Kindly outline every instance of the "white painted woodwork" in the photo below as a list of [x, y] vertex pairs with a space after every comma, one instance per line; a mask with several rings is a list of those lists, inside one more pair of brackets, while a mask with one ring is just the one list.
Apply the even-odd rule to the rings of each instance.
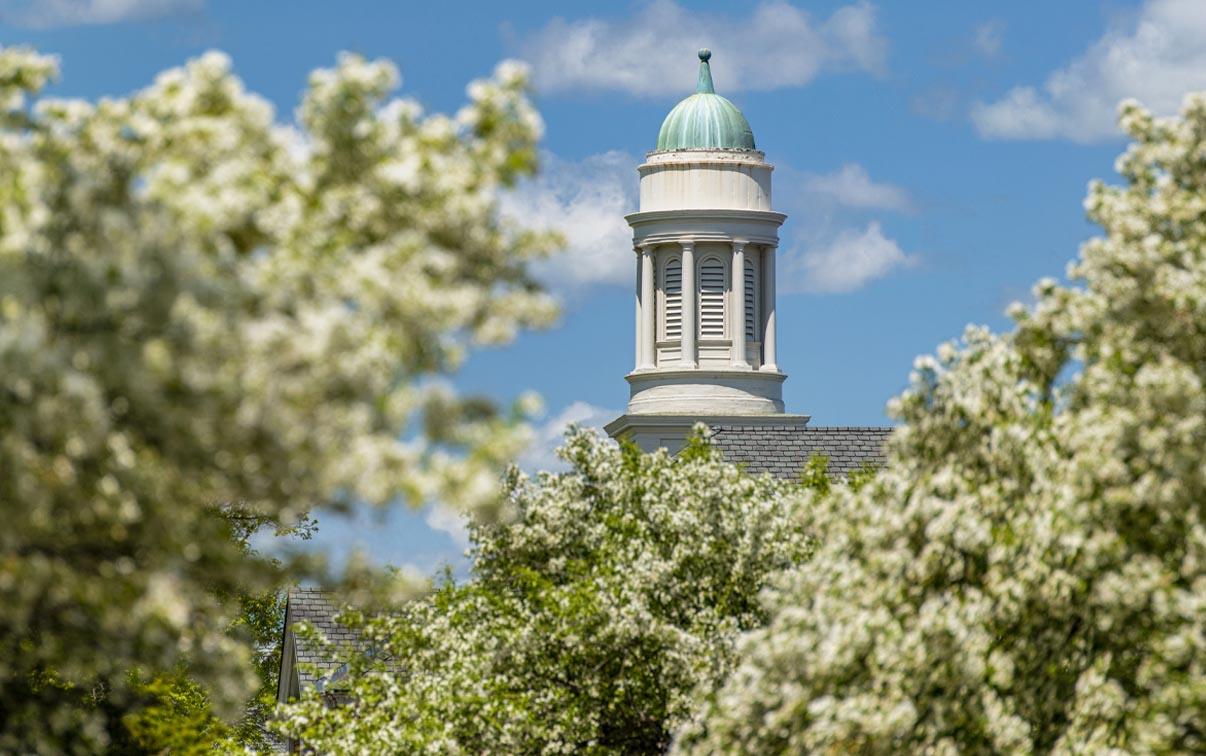
[[714, 256], [708, 256], [700, 263], [699, 310], [700, 320], [699, 335], [702, 340], [724, 339], [726, 335], [726, 292], [728, 287], [726, 267], [723, 260]]
[[641, 277], [642, 259], [637, 248], [636, 252], [635, 293], [635, 335], [634, 340], [635, 344], [634, 369], [640, 367], [642, 363], [642, 341], [643, 321], [641, 297], [642, 293], [642, 281]]
[[698, 363], [697, 343], [698, 325], [698, 300], [696, 266], [694, 250], [694, 243], [685, 242], [680, 245], [682, 250], [683, 290], [682, 310], [683, 314], [682, 324], [681, 363], [686, 367], [696, 367]]
[[782, 383], [785, 378], [774, 361], [774, 258], [779, 228], [786, 216], [771, 209], [771, 167], [760, 152], [735, 150], [670, 150], [650, 153], [639, 168], [641, 187], [640, 211], [627, 216], [639, 254], [637, 367], [627, 378], [630, 385], [629, 414], [637, 417], [664, 414], [771, 416], [783, 414]]
[[736, 368], [749, 368], [750, 364], [746, 358], [746, 349], [747, 343], [744, 323], [745, 319], [744, 311], [746, 278], [744, 274], [745, 268], [745, 241], [735, 241], [732, 246], [732, 293], [731, 300], [732, 304], [731, 313], [733, 343], [731, 357], [731, 363]]
[[722, 425], [737, 425], [754, 422], [761, 426], [771, 426], [783, 428], [805, 428], [810, 418], [806, 415], [772, 414], [753, 418], [743, 415], [710, 414], [706, 415], [688, 413], [684, 414], [625, 414], [605, 426], [604, 430], [613, 438], [628, 438], [646, 451], [665, 447], [672, 455], [684, 448], [686, 439], [698, 422], [709, 426]]
[[721, 150], [675, 150], [649, 154], [646, 163], [640, 166], [640, 206], [642, 211], [725, 208], [752, 210], [771, 210], [771, 173], [774, 167], [765, 163], [761, 152]]
[[677, 257], [669, 257], [663, 267], [663, 279], [662, 288], [665, 313], [663, 320], [664, 332], [662, 338], [668, 341], [677, 341], [681, 339], [683, 330], [682, 289], [683, 280], [681, 259]]
[[763, 325], [761, 370], [778, 372], [776, 349], [776, 320], [775, 307], [776, 297], [775, 284], [776, 248], [769, 246], [764, 248], [762, 264], [762, 319]]
[[632, 392], [627, 411], [632, 414], [687, 413], [705, 411], [714, 414], [759, 415], [782, 413], [784, 408], [781, 396], [781, 385], [786, 376], [782, 374], [747, 370], [733, 371], [727, 365], [720, 369], [699, 368], [695, 369], [669, 369], [632, 373], [627, 378]]
[[744, 265], [744, 323], [745, 335], [747, 343], [755, 342], [758, 338], [757, 321], [760, 317], [757, 308], [758, 283], [755, 271], [755, 261], [748, 256]]
[[642, 333], [641, 337], [642, 345], [641, 362], [638, 369], [651, 370], [655, 368], [655, 332], [656, 302], [654, 292], [654, 249], [652, 245], [643, 245], [641, 249], [642, 271], [641, 275], [642, 285]]

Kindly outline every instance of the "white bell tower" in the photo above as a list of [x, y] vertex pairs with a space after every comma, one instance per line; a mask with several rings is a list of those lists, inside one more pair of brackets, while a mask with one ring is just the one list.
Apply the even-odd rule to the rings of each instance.
[[786, 376], [776, 362], [775, 271], [778, 231], [786, 216], [771, 209], [771, 167], [756, 148], [748, 122], [732, 102], [714, 93], [709, 63], [711, 52], [701, 49], [698, 91], [675, 106], [663, 123], [656, 148], [640, 167], [640, 210], [625, 217], [633, 229], [636, 258], [636, 350], [634, 370], [625, 377], [631, 387], [627, 413], [606, 426], [612, 437], [629, 437], [647, 451], [662, 446], [676, 452], [696, 422], [731, 425], [747, 418], [751, 424], [804, 426], [808, 416], [785, 415], [781, 389]]

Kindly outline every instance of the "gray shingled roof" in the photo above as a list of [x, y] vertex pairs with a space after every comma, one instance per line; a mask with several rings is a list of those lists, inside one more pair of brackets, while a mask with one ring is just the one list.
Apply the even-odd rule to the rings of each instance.
[[868, 465], [882, 467], [885, 463], [885, 443], [892, 430], [888, 427], [807, 427], [744, 425], [712, 425], [712, 441], [721, 451], [726, 461], [745, 465], [750, 472], [771, 474], [781, 479], [798, 480], [810, 457], [817, 453], [827, 456], [829, 473], [845, 476]]
[[[292, 626], [299, 622], [307, 622], [325, 635], [328, 640], [337, 645], [352, 644], [356, 642], [356, 635], [346, 627], [335, 622], [334, 617], [339, 613], [328, 592], [315, 588], [295, 588], [289, 591], [285, 633], [292, 633]], [[341, 666], [340, 662], [328, 660], [315, 648], [295, 636], [299, 683], [304, 688], [315, 683], [317, 678], [303, 665], [314, 665], [325, 675]]]

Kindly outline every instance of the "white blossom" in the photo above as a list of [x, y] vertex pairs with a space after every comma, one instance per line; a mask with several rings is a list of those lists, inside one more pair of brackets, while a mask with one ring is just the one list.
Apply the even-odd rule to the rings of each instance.
[[230, 595], [279, 585], [280, 571], [264, 558], [245, 554], [229, 530], [247, 522], [288, 530], [316, 506], [436, 499], [490, 513], [498, 509], [497, 477], [527, 437], [521, 420], [450, 392], [430, 393], [425, 382], [455, 369], [472, 343], [505, 341], [521, 329], [549, 324], [555, 309], [526, 274], [526, 263], [550, 250], [552, 238], [504, 226], [496, 215], [499, 188], [534, 170], [538, 130], [521, 71], [504, 65], [495, 79], [475, 83], [465, 125], [389, 97], [399, 78], [394, 65], [349, 55], [312, 77], [293, 124], [279, 124], [268, 102], [245, 91], [225, 54], [210, 53], [158, 77], [144, 90], [120, 99], [27, 102], [56, 72], [56, 61], [19, 48], [0, 51], [0, 479], [0, 659], [0, 752], [105, 752], [111, 721], [138, 703], [126, 687], [131, 672], [186, 674], [204, 685], [218, 714], [232, 714], [247, 692], [247, 647], [227, 631], [238, 609]]
[[1077, 287], [1044, 278], [1035, 288], [1036, 304], [1010, 308], [1018, 327], [1005, 336], [969, 327], [962, 341], [916, 363], [911, 386], [889, 405], [902, 424], [893, 435], [887, 470], [861, 490], [842, 489], [799, 511], [819, 543], [814, 558], [776, 578], [764, 599], [770, 623], [742, 637], [737, 668], [716, 697], [678, 734], [674, 754], [779, 753], [942, 754], [1201, 754], [1206, 747], [1206, 288], [1206, 96], [1194, 95], [1179, 118], [1156, 119], [1132, 101], [1122, 105], [1122, 124], [1136, 141], [1117, 162], [1127, 186], [1092, 184], [1085, 207], [1106, 234], [1086, 243], [1071, 270]]
[[[721, 461], [717, 452], [697, 445], [675, 459], [663, 452], [645, 456], [575, 431], [559, 453], [574, 469], [564, 474], [541, 473], [534, 481], [514, 471], [507, 486], [511, 518], [495, 524], [472, 523], [472, 577], [465, 584], [446, 584], [430, 596], [375, 620], [351, 610], [343, 618], [358, 630], [373, 654], [353, 662], [347, 690], [349, 704], [330, 710], [314, 692], [284, 710], [283, 728], [318, 753], [539, 754], [619, 754], [664, 752], [674, 726], [688, 716], [698, 697], [716, 688], [731, 667], [736, 634], [764, 622], [757, 594], [769, 575], [805, 558], [812, 543], [793, 516], [794, 486], [750, 476]], [[346, 660], [347, 649], [329, 649]]]

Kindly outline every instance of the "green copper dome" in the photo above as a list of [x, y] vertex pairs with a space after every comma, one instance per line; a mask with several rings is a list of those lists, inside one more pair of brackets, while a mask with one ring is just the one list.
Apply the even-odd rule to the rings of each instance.
[[695, 149], [722, 149], [755, 150], [754, 136], [747, 121], [738, 108], [725, 98], [715, 93], [709, 66], [710, 50], [704, 49], [699, 52], [700, 63], [697, 92], [679, 103], [667, 116], [660, 130], [656, 150]]

